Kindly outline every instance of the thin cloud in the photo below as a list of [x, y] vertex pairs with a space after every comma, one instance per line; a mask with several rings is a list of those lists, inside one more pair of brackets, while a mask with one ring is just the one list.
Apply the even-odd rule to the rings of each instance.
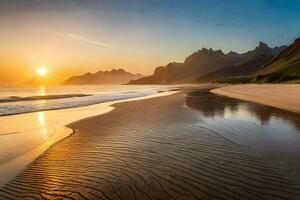
[[73, 33], [63, 33], [59, 32], [61, 33], [55, 33], [57, 34], [69, 37], [70, 38], [84, 42], [91, 44], [92, 44], [103, 47], [109, 48], [113, 48], [113, 45], [106, 43], [93, 40], [91, 40], [80, 35]]

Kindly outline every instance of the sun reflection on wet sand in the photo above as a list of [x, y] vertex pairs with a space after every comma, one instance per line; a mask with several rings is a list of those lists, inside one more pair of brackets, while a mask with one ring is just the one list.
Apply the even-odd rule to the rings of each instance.
[[44, 112], [38, 112], [38, 122], [40, 126], [44, 127], [45, 125], [45, 116]]
[[47, 128], [46, 123], [45, 113], [43, 112], [38, 112], [38, 118], [37, 116], [39, 126], [41, 127], [40, 132], [43, 138], [43, 139], [47, 139], [49, 136], [48, 132], [50, 128]]

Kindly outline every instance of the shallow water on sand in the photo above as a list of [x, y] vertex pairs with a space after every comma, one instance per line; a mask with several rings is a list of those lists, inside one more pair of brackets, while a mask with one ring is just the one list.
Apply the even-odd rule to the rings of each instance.
[[248, 148], [248, 151], [253, 151], [253, 153], [259, 155], [277, 165], [286, 169], [286, 173], [300, 184], [300, 115], [272, 107], [259, 104], [211, 94], [207, 91], [202, 91], [195, 95], [192, 95], [187, 98], [186, 104], [193, 109], [200, 111], [199, 119], [201, 119], [199, 126], [206, 127], [212, 131], [218, 133], [223, 137], [232, 142]]
[[186, 97], [182, 94], [133, 102], [129, 102], [116, 105], [116, 109], [104, 115], [85, 120], [69, 125], [77, 131], [70, 137], [51, 148], [31, 164], [21, 173], [0, 190], [0, 198], [13, 199], [61, 199], [65, 198], [76, 199], [189, 199], [221, 199], [225, 200], [242, 199], [253, 200], [262, 199], [273, 200], [280, 199], [293, 200], [300, 199], [300, 180], [298, 175], [300, 158], [300, 146], [299, 115], [256, 104], [213, 95], [205, 91]]

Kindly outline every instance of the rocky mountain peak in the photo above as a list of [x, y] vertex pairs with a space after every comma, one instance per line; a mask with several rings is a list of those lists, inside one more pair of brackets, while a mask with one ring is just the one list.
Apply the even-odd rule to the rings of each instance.
[[188, 57], [186, 59], [184, 63], [192, 63], [207, 59], [213, 59], [217, 57], [220, 57], [225, 55], [222, 50], [214, 50], [211, 48], [209, 49], [205, 48], [201, 48], [203, 49], [199, 50]]
[[197, 55], [212, 56], [216, 56], [223, 55], [225, 54], [221, 51], [223, 50], [218, 49], [220, 50], [213, 50], [211, 47], [210, 49], [202, 48], [203, 49], [199, 50], [195, 53], [194, 53], [195, 55], [199, 54]]
[[273, 53], [271, 52], [272, 50], [267, 44], [261, 41], [260, 41], [257, 47], [255, 48], [253, 52], [256, 54], [261, 54], [268, 55]]
[[265, 43], [261, 41], [260, 40], [259, 44], [255, 49], [255, 51], [268, 50], [270, 50], [270, 47]]

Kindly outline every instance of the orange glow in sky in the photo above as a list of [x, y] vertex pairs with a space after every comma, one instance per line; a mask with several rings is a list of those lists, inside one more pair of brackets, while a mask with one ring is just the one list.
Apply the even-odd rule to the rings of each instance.
[[[294, 20], [299, 18], [299, 3], [295, 1], [218, 1], [197, 0], [185, 1], [180, 0], [152, 1], [142, 0], [138, 1], [128, 0], [105, 1], [101, 0], [96, 1], [62, 0], [57, 1], [35, 0], [11, 0], [1, 0], [0, 7], [0, 45], [0, 85], [18, 85], [37, 77], [49, 80], [54, 75], [57, 83], [61, 83], [71, 76], [79, 75], [89, 72], [95, 72], [120, 68], [133, 73], [140, 73], [144, 75], [151, 75], [156, 67], [166, 65], [171, 62], [183, 62], [187, 56], [204, 47], [206, 48], [221, 49], [225, 52], [234, 51], [241, 53], [254, 49], [258, 41], [263, 41], [272, 46], [278, 46], [290, 44], [299, 34], [300, 20]], [[48, 67], [48, 75], [44, 69], [35, 71], [41, 63]]]

